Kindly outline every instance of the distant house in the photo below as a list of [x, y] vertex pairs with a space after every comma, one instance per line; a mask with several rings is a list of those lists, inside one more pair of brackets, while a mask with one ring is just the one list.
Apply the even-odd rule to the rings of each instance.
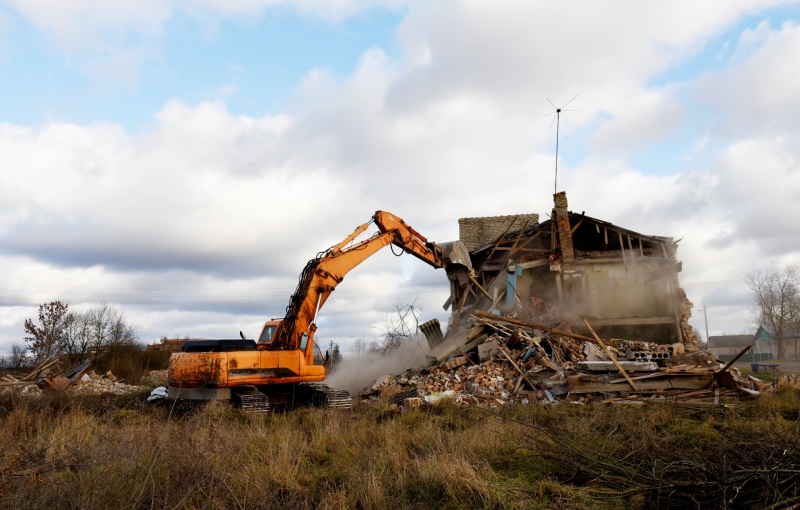
[[173, 339], [161, 338], [159, 343], [147, 345], [147, 349], [150, 351], [171, 352], [180, 352], [182, 347], [184, 343], [187, 339]]
[[666, 344], [683, 343], [687, 350], [698, 350], [698, 340], [688, 323], [692, 305], [679, 285], [678, 275], [683, 265], [677, 258], [678, 243], [669, 237], [642, 234], [584, 214], [569, 211], [566, 193], [555, 193], [551, 218], [540, 223], [538, 214], [459, 219], [459, 239], [467, 249], [471, 267], [455, 265], [447, 269], [451, 287], [450, 297], [443, 307], [453, 310], [453, 323], [466, 319], [473, 310], [502, 309], [512, 312], [518, 303], [538, 300], [557, 306], [561, 314], [577, 332], [589, 334], [578, 314], [583, 314], [602, 338], [634, 339]]
[[[723, 361], [729, 361], [745, 347], [752, 344], [754, 347], [747, 351], [739, 360], [743, 362], [757, 362], [771, 360], [777, 358], [777, 350], [776, 341], [763, 326], [759, 326], [755, 334], [709, 336], [708, 341], [708, 350], [714, 354], [717, 358]], [[797, 339], [785, 339], [791, 346], [791, 341]]]

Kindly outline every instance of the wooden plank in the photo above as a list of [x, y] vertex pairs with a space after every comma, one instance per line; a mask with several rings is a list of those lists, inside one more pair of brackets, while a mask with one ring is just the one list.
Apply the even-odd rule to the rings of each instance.
[[[462, 313], [465, 302], [469, 293], [470, 288], [473, 282], [467, 281], [467, 286], [458, 307], [457, 313], [452, 324], [454, 331], [457, 327]], [[445, 336], [450, 333], [449, 329]]]
[[682, 262], [678, 262], [654, 270], [649, 272], [644, 275], [644, 282], [646, 283], [676, 274], [682, 271]]
[[502, 346], [498, 346], [499, 350], [508, 360], [517, 371], [524, 380], [529, 384], [530, 388], [535, 390], [536, 386], [529, 380], [527, 376], [513, 360], [505, 350]]
[[728, 370], [739, 358], [745, 354], [748, 350], [754, 346], [754, 344], [750, 344], [744, 348], [730, 361], [720, 370], [720, 372], [724, 372]]
[[609, 245], [608, 240], [608, 231], [607, 227], [604, 227], [604, 238], [606, 246], [608, 243]]
[[584, 221], [583, 217], [570, 231], [570, 234], [573, 234], [577, 229]]
[[[686, 390], [700, 390], [709, 386], [714, 378], [710, 376], [702, 376], [698, 375], [693, 377], [672, 377], [647, 380], [636, 382], [641, 391], [647, 391], [677, 389]], [[569, 388], [571, 393], [605, 393], [610, 392], [631, 393], [633, 391], [628, 383], [586, 384], [582, 384], [579, 380], [581, 376], [568, 377]]]
[[581, 340], [596, 343], [596, 341], [592, 338], [587, 336], [560, 330], [537, 324], [527, 322], [508, 317], [500, 316], [480, 311], [474, 311], [473, 315], [501, 322], [512, 324], [533, 330], [534, 329]]
[[634, 255], [632, 244], [631, 236], [627, 235], [628, 246], [629, 248], [629, 253], [632, 263], [635, 272], [637, 265], [636, 258]]
[[485, 342], [488, 338], [488, 334], [483, 333], [476, 337], [475, 339], [471, 340], [458, 349], [459, 350], [465, 353], [471, 350], [481, 344]]
[[549, 259], [541, 259], [515, 264], [515, 266], [525, 269], [549, 265]]
[[477, 281], [470, 273], [468, 277], [470, 280], [475, 286], [484, 296], [488, 298], [490, 302], [492, 301], [492, 297]]
[[587, 321], [583, 315], [579, 315], [582, 320], [594, 337], [599, 345], [601, 346], [607, 355], [612, 361], [634, 390], [638, 391], [639, 389], [618, 361], [612, 352], [599, 337], [592, 328]]
[[449, 309], [452, 303], [452, 296], [453, 295], [449, 296], [445, 303], [444, 302], [443, 308], [445, 311]]
[[622, 257], [613, 257], [609, 258], [605, 257], [603, 258], [599, 258], [595, 259], [589, 258], [580, 258], [576, 260], [575, 264], [581, 264], [585, 265], [598, 264], [614, 263], [618, 263], [623, 261]]
[[485, 326], [481, 325], [477, 325], [469, 330], [461, 330], [453, 334], [443, 342], [430, 351], [426, 356], [432, 358], [439, 362], [444, 360], [455, 351], [463, 347], [481, 336], [484, 332]]
[[513, 256], [516, 252], [521, 251], [530, 251], [528, 250], [523, 250], [528, 244], [540, 236], [543, 232], [544, 231], [540, 230], [533, 235], [523, 244], [518, 248], [516, 250], [512, 250], [511, 252], [511, 256]]
[[519, 242], [522, 236], [522, 234], [525, 230], [530, 220], [526, 220], [522, 228], [518, 232], [518, 234], [513, 246], [503, 263], [503, 267], [507, 265]]
[[621, 232], [618, 231], [619, 241], [623, 259], [623, 264], [624, 262], [626, 273], [627, 271], [627, 260], [625, 255], [625, 251], [624, 244]]

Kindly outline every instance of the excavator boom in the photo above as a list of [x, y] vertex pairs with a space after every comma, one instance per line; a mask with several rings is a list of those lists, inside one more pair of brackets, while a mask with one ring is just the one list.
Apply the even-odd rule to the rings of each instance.
[[[171, 355], [168, 376], [171, 398], [230, 398], [232, 389], [238, 391], [246, 387], [256, 389], [255, 397], [239, 392], [244, 406], [246, 397], [256, 402], [269, 388], [292, 387], [291, 396], [295, 397], [295, 383], [316, 384], [314, 390], [318, 396], [324, 394], [330, 401], [340, 399], [338, 390], [318, 384], [326, 377], [326, 365], [314, 359], [314, 337], [317, 314], [347, 273], [381, 249], [392, 244], [436, 268], [442, 268], [452, 256], [443, 258], [442, 250], [393, 214], [378, 210], [370, 221], [360, 226], [342, 241], [308, 262], [302, 272], [296, 289], [281, 321], [266, 321], [257, 344], [253, 340], [208, 341], [203, 345], [184, 345], [184, 352]], [[366, 230], [374, 222], [379, 232], [357, 243], [356, 238]], [[277, 398], [273, 390], [270, 401]], [[448, 253], [456, 253], [448, 245]], [[224, 346], [241, 346], [234, 349]]]
[[393, 244], [436, 268], [442, 268], [443, 264], [439, 248], [417, 232], [398, 217], [385, 211], [377, 211], [372, 219], [380, 231], [371, 237], [355, 244], [350, 244], [369, 227], [369, 223], [361, 225], [350, 235], [341, 242], [308, 263], [302, 273], [296, 290], [286, 311], [286, 315], [269, 345], [262, 347], [272, 350], [300, 349], [306, 351], [307, 345], [303, 338], [310, 338], [313, 334], [313, 325], [318, 312], [347, 273], [387, 245]]

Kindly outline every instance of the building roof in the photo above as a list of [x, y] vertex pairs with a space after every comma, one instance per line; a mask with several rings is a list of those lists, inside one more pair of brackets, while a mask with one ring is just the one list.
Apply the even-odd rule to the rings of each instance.
[[743, 347], [755, 342], [754, 335], [748, 334], [743, 335], [731, 335], [709, 336], [708, 341], [709, 348], [722, 347]]

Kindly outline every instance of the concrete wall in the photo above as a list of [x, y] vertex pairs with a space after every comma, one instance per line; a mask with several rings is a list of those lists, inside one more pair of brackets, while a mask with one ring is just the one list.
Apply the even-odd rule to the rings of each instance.
[[459, 239], [466, 245], [467, 249], [471, 251], [488, 245], [496, 241], [505, 231], [516, 216], [517, 219], [510, 232], [515, 232], [522, 228], [527, 220], [530, 227], [539, 221], [539, 214], [522, 214], [515, 215], [488, 217], [462, 218], [458, 220], [459, 226]]
[[[596, 318], [642, 317], [674, 317], [676, 304], [676, 291], [674, 285], [668, 287], [666, 278], [644, 284], [644, 273], [662, 266], [656, 262], [646, 262], [638, 258], [635, 270], [630, 261], [627, 268], [622, 262], [602, 263], [576, 263], [578, 275], [574, 289], [568, 293], [567, 286], [562, 279], [563, 302], [559, 297], [555, 279], [563, 276], [559, 273], [551, 272], [548, 266], [525, 269], [518, 278], [518, 292], [521, 299], [526, 300], [532, 295], [559, 307], [561, 311], [572, 318], [573, 324], [582, 325], [577, 313]], [[643, 326], [608, 326], [595, 328], [609, 338], [622, 338], [671, 343], [678, 341], [676, 321], [666, 324]]]

